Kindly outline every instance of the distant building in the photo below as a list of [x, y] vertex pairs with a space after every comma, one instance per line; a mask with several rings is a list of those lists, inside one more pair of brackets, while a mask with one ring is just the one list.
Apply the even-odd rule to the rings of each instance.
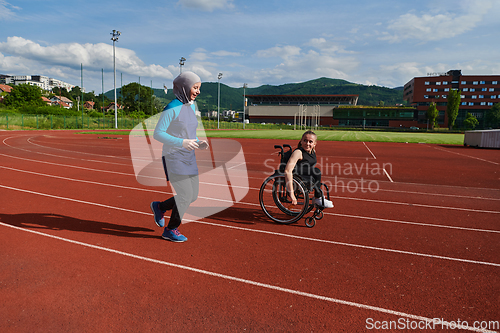
[[[114, 107], [115, 103], [113, 102], [111, 102], [108, 106], [104, 107], [104, 111], [113, 111], [114, 113]], [[122, 109], [122, 106], [118, 104], [117, 105], [117, 109]]]
[[4, 84], [0, 84], [0, 93], [4, 92], [6, 93], [10, 93], [12, 89], [12, 87]]
[[52, 105], [59, 105], [63, 107], [68, 109], [73, 107], [73, 101], [72, 101], [66, 97], [62, 96], [55, 96], [50, 99], [52, 103]]
[[52, 91], [56, 92], [58, 87], [64, 88], [68, 91], [71, 91], [75, 86], [60, 80], [50, 78], [46, 76], [40, 75], [16, 75], [14, 76], [9, 76], [5, 77], [5, 84], [11, 84], [16, 85], [27, 84], [40, 87], [42, 89], [48, 91]]
[[358, 100], [359, 95], [246, 95], [250, 102], [246, 108], [246, 114], [245, 118], [254, 123], [284, 123], [297, 124], [306, 122], [309, 127], [311, 122], [323, 126], [338, 125], [339, 121], [333, 118], [334, 109], [340, 105], [356, 105]]
[[84, 108], [88, 109], [89, 110], [93, 110], [95, 105], [95, 102], [91, 101], [86, 101], [84, 104]]
[[3, 102], [4, 97], [11, 92], [12, 88], [13, 87], [4, 84], [0, 84], [0, 102]]
[[41, 97], [44, 102], [49, 106], [53, 105], [52, 104], [52, 101], [46, 97], [43, 96]]
[[479, 126], [484, 127], [485, 110], [491, 109], [494, 104], [500, 102], [500, 75], [462, 75], [461, 70], [451, 70], [445, 73], [432, 73], [425, 77], [415, 77], [404, 85], [404, 98], [410, 105], [415, 106], [418, 111], [418, 122], [422, 124], [427, 122], [426, 113], [431, 102], [435, 102], [439, 112], [438, 123], [442, 126], [448, 127], [448, 118], [446, 114], [447, 98], [450, 89], [461, 91], [461, 103], [455, 125], [461, 128], [467, 113], [474, 115], [479, 121]]

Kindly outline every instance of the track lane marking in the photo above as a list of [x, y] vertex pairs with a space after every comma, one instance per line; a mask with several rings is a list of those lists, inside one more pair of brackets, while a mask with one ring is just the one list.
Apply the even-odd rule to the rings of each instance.
[[427, 208], [446, 209], [453, 210], [468, 211], [481, 213], [485, 213], [500, 214], [500, 211], [481, 210], [466, 208], [464, 208], [445, 206], [428, 205], [424, 204], [412, 203], [392, 201], [377, 200], [371, 199], [358, 198], [346, 197], [334, 196], [330, 195], [331, 199], [332, 198], [361, 201], [380, 203], [398, 205], [414, 206], [419, 207]]
[[472, 159], [476, 159], [485, 162], [497, 165], [499, 165], [500, 163], [495, 162], [491, 161], [476, 157], [463, 154], [447, 150], [442, 148], [436, 147], [433, 148], [435, 149], [446, 152], [462, 156], [467, 157]]
[[[373, 220], [392, 223], [409, 224], [418, 226], [435, 227], [460, 230], [493, 233], [500, 233], [500, 231], [488, 229], [482, 229], [445, 225], [431, 224], [419, 222], [414, 222], [397, 220], [380, 218], [365, 216], [360, 216], [327, 212], [323, 212], [326, 215], [344, 217], [365, 220]], [[172, 192], [166, 191], [161, 191], [121, 185], [91, 181], [46, 174], [31, 171], [23, 170], [2, 166], [0, 168], [12, 171], [25, 173], [68, 181], [80, 182], [95, 185], [133, 190], [163, 194], [173, 194]], [[200, 196], [198, 197], [202, 199], [232, 203], [232, 200], [216, 199]], [[260, 204], [240, 201], [237, 204], [260, 207]]]
[[384, 173], [390, 181], [392, 183], [394, 183], [393, 179], [391, 178], [389, 174], [385, 169], [384, 167], [383, 171]]
[[[0, 153], [0, 156], [4, 156], [12, 158], [24, 160], [33, 162], [59, 166], [68, 167], [90, 171], [108, 173], [135, 177], [135, 174], [112, 171], [100, 169], [96, 169], [66, 164], [36, 160], [14, 156]], [[416, 204], [404, 203], [400, 202], [380, 201], [375, 200], [371, 199], [367, 199], [344, 197], [336, 196], [336, 198], [341, 199], [359, 200], [364, 201], [379, 202], [388, 204], [409, 205], [428, 207], [444, 209], [460, 210], [471, 211], [477, 211], [472, 209], [451, 207], [447, 206], [436, 206]], [[203, 184], [218, 186], [226, 186], [221, 184], [213, 183], [204, 183]], [[147, 178], [158, 179], [165, 180], [162, 178], [145, 176], [141, 176]], [[260, 188], [248, 187], [249, 190], [260, 190]], [[487, 211], [479, 211], [482, 212], [489, 212]], [[496, 213], [500, 213], [500, 212], [493, 212]]]
[[[429, 318], [374, 306], [334, 298], [282, 287], [260, 282], [228, 275], [205, 270], [156, 259], [146, 257], [105, 247], [86, 243], [57, 236], [6, 224], [0, 221], [0, 225], [22, 231], [85, 247], [107, 252], [152, 263], [172, 267], [226, 280], [232, 281], [294, 295], [337, 304], [393, 315], [440, 325], [450, 327], [451, 323], [440, 319], [433, 318]], [[491, 332], [467, 326], [467, 330], [479, 332]]]
[[[390, 249], [371, 246], [347, 243], [313, 238], [301, 236], [280, 233], [262, 230], [245, 228], [197, 220], [195, 221], [186, 219], [185, 222], [191, 222], [222, 227], [226, 228], [265, 234], [285, 237], [303, 240], [337, 245], [351, 247], [380, 251], [417, 256], [454, 261], [499, 267], [500, 267], [500, 263], [496, 263], [479, 261], [450, 257], [436, 255], [400, 250]], [[3, 185], [0, 185], [1, 188], [42, 196], [85, 204], [122, 211], [151, 216], [154, 214], [129, 209], [81, 200], [32, 191]]]
[[[463, 189], [488, 190], [495, 191], [499, 191], [498, 189], [484, 188], [468, 187], [449, 185], [423, 184], [419, 183], [398, 182], [395, 184], [402, 185], [429, 186], [440, 187], [447, 187]], [[44, 163], [85, 169], [86, 168], [71, 165], [67, 164], [63, 164], [53, 163], [31, 159], [24, 158], [16, 156], [4, 154], [0, 154], [1, 155], [8, 157], [26, 160], [31, 162]], [[58, 155], [52, 155], [50, 156], [58, 157], [67, 158], [86, 161], [106, 163], [105, 161], [101, 161], [81, 159]], [[13, 138], [19, 138], [10, 136], [4, 139], [4, 144], [9, 147], [29, 152], [33, 152], [29, 150], [18, 148], [5, 143], [5, 140]], [[442, 195], [440, 194], [422, 192], [398, 191], [404, 193], [412, 193], [426, 195]], [[496, 200], [500, 200], [495, 198], [485, 198], [477, 197], [461, 196], [457, 195], [456, 197], [474, 198], [481, 199]], [[113, 171], [110, 171], [98, 169], [88, 169], [95, 171], [109, 172], [113, 173]], [[360, 180], [355, 178], [341, 178], [339, 179], [354, 180]], [[394, 190], [378, 189], [384, 191], [388, 191], [399, 192]], [[262, 173], [268, 176], [269, 174], [264, 171], [258, 173]], [[262, 179], [255, 177], [247, 177], [253, 179]], [[109, 164], [124, 165], [125, 164], [114, 163]], [[449, 195], [443, 194], [443, 196], [455, 196], [453, 195]], [[324, 176], [324, 178], [331, 178], [333, 177]], [[108, 155], [97, 155], [106, 157]], [[33, 153], [37, 153], [41, 154], [43, 153], [35, 152]], [[254, 190], [257, 188], [249, 188]], [[341, 187], [348, 187], [346, 186], [338, 186]]]
[[364, 141], [363, 144], [370, 153], [374, 159], [377, 159], [375, 155], [373, 153], [368, 147]]

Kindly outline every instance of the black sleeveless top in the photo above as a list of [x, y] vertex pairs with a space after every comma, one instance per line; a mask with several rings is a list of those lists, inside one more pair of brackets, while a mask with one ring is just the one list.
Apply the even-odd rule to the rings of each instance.
[[317, 160], [315, 152], [313, 151], [310, 153], [306, 152], [303, 147], [300, 147], [295, 150], [301, 150], [302, 154], [302, 159], [297, 162], [296, 167], [295, 169], [296, 173], [303, 175], [311, 175], [317, 162]]

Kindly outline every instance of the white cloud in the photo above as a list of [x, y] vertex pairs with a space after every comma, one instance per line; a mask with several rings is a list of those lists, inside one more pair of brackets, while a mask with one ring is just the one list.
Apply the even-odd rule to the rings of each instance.
[[[8, 61], [12, 63], [10, 68], [20, 67], [26, 61], [33, 62], [37, 62], [45, 65], [78, 69], [82, 63], [86, 70], [100, 71], [102, 67], [105, 71], [109, 71], [113, 69], [113, 49], [112, 45], [102, 43], [94, 44], [82, 44], [74, 43], [43, 46], [30, 40], [19, 37], [8, 37], [6, 42], [0, 43], [0, 53], [12, 55]], [[149, 65], [145, 65], [141, 59], [137, 57], [134, 51], [127, 49], [116, 47], [116, 66], [117, 70], [129, 74], [171, 79], [173, 76], [169, 70], [161, 66], [153, 64]]]
[[346, 53], [342, 46], [324, 38], [314, 38], [304, 44], [304, 50], [300, 47], [291, 45], [283, 46], [277, 46], [264, 50], [256, 51], [256, 57], [277, 57], [282, 59], [282, 62], [270, 69], [263, 69], [254, 77], [258, 77], [262, 83], [277, 82], [281, 81], [290, 82], [296, 82], [313, 79], [320, 77], [325, 77], [347, 79], [349, 78], [349, 73], [353, 71], [359, 66], [359, 62], [353, 57], [339, 57], [336, 53]]
[[206, 50], [202, 48], [196, 48], [193, 53], [190, 54], [187, 61], [204, 61], [209, 58]]
[[229, 56], [237, 57], [241, 56], [241, 53], [237, 52], [232, 52], [222, 50], [210, 53], [216, 56], [224, 57]]
[[263, 57], [267, 58], [272, 57], [279, 57], [284, 59], [288, 59], [289, 57], [296, 56], [300, 54], [301, 49], [300, 47], [287, 45], [288, 46], [277, 46], [264, 50], [260, 50], [256, 52], [256, 56], [259, 57]]
[[20, 10], [20, 7], [15, 6], [4, 0], [0, 0], [0, 20], [12, 18], [16, 17], [16, 14], [12, 11], [15, 10]]
[[388, 27], [393, 33], [386, 32], [385, 36], [378, 38], [381, 40], [386, 40], [392, 43], [401, 41], [407, 39], [416, 39], [426, 41], [434, 41], [453, 37], [464, 33], [473, 29], [477, 25], [492, 6], [491, 0], [476, 0], [474, 1], [464, 1], [461, 6], [464, 13], [460, 15], [448, 12], [433, 15], [425, 13], [419, 16], [413, 13], [409, 13], [402, 15], [397, 19], [391, 22]]
[[233, 0], [179, 0], [178, 3], [180, 5], [187, 8], [199, 9], [205, 11], [212, 11], [216, 9], [230, 9], [234, 8]]

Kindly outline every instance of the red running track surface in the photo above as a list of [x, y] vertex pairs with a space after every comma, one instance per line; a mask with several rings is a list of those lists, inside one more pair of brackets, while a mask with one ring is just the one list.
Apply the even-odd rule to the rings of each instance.
[[150, 201], [167, 199], [167, 188], [152, 188], [138, 184], [132, 167], [127, 136], [84, 135], [74, 131], [0, 132], [0, 332], [66, 331], [198, 332], [203, 331], [356, 332], [386, 327], [399, 330], [418, 327], [446, 331], [465, 321], [471, 331], [498, 330], [500, 295], [500, 151], [441, 145], [349, 142], [318, 142], [317, 151], [324, 181], [330, 185], [335, 208], [325, 210], [325, 216], [312, 228], [307, 228], [302, 221], [288, 226], [271, 223], [258, 206], [258, 189], [278, 160], [273, 144], [297, 144], [292, 141], [240, 140], [245, 157], [250, 189], [245, 198], [226, 210], [195, 222], [183, 224], [179, 230], [189, 238], [187, 243], [177, 244], [160, 239], [162, 230], [155, 225], [149, 207]]

